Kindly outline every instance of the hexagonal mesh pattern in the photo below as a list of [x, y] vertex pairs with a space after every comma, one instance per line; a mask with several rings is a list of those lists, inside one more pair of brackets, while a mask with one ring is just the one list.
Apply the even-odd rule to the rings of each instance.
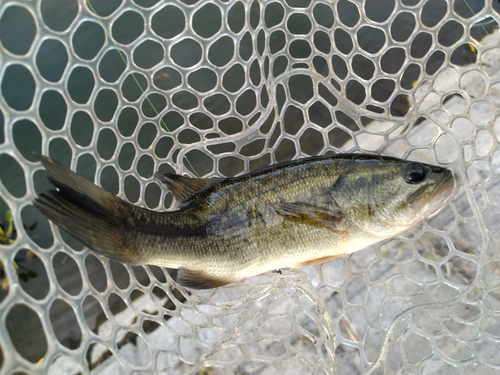
[[[476, 0], [391, 0], [339, 1], [279, 0], [274, 1], [44, 0], [37, 2], [3, 1], [0, 7], [0, 221], [0, 374], [48, 373], [283, 374], [418, 374], [496, 374], [500, 369], [500, 259], [498, 254], [500, 225], [500, 93], [499, 2]], [[203, 176], [231, 176], [279, 162], [330, 151], [376, 153], [444, 165], [454, 170], [461, 186], [444, 210], [398, 237], [346, 257], [313, 267], [266, 274], [226, 287], [205, 291], [194, 291], [178, 287], [163, 268], [127, 266], [96, 255], [46, 220], [31, 204], [37, 193], [49, 188], [45, 173], [30, 151], [46, 153], [129, 202], [155, 210], [174, 209], [176, 203], [152, 176], [156, 170]]]

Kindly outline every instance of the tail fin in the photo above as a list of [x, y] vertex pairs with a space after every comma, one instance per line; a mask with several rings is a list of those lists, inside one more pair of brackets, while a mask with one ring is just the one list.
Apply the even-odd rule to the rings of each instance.
[[129, 248], [126, 233], [124, 229], [124, 218], [131, 209], [131, 205], [83, 178], [59, 163], [45, 156], [36, 154], [47, 171], [49, 179], [57, 189], [40, 194], [32, 204], [53, 222], [92, 249], [109, 257], [123, 261], [135, 263], [137, 254]]

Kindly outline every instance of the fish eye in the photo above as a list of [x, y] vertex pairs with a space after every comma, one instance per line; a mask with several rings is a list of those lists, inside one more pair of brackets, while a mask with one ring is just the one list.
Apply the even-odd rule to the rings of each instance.
[[405, 175], [406, 182], [413, 184], [419, 183], [425, 180], [426, 176], [427, 175], [426, 170], [421, 164], [413, 163], [407, 167]]

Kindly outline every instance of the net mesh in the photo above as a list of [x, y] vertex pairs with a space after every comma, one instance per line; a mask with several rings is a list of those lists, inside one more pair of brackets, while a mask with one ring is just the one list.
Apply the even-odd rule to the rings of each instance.
[[[498, 243], [500, 208], [500, 92], [499, 3], [479, 0], [254, 1], [44, 0], [39, 2], [3, 1], [0, 7], [0, 280], [0, 374], [46, 373], [55, 374], [97, 373], [236, 374], [494, 374], [500, 370], [500, 286]], [[231, 176], [281, 161], [332, 151], [370, 152], [444, 165], [454, 170], [460, 186], [448, 205], [438, 214], [397, 237], [354, 254], [313, 267], [269, 273], [215, 290], [193, 291], [175, 286], [165, 268], [127, 266], [96, 255], [46, 220], [31, 204], [36, 194], [49, 188], [46, 176], [31, 150], [51, 156], [99, 185], [137, 205], [156, 210], [175, 209], [176, 203], [152, 175], [159, 170], [199, 176]]]

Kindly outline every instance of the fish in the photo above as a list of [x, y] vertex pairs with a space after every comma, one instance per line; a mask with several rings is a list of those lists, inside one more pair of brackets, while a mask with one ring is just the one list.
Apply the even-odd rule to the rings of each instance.
[[398, 234], [440, 209], [452, 195], [455, 181], [452, 171], [442, 167], [384, 156], [365, 154], [331, 154], [300, 159], [273, 165], [238, 176], [226, 178], [195, 178], [172, 173], [158, 173], [154, 176], [170, 191], [179, 203], [178, 210], [161, 212], [136, 206], [97, 186], [49, 157], [36, 154], [56, 189], [40, 193], [33, 203], [46, 217], [94, 251], [107, 257], [133, 265], [154, 265], [178, 270], [173, 280], [186, 288], [201, 289], [215, 288], [267, 272], [321, 263], [362, 249]]

